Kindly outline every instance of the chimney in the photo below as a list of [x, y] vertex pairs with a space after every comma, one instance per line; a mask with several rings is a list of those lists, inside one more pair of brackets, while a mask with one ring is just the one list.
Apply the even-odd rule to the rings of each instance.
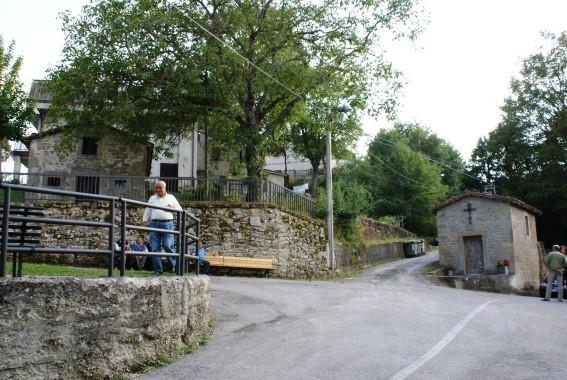
[[484, 193], [492, 193], [494, 196], [496, 193], [496, 189], [494, 185], [495, 184], [487, 184], [489, 185], [485, 185], [484, 189]]

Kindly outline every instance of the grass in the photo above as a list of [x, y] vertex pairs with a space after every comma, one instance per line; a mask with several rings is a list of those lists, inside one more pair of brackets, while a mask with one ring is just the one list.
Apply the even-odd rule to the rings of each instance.
[[[108, 277], [108, 268], [93, 268], [77, 267], [62, 265], [47, 264], [27, 263], [24, 262], [22, 268], [22, 276], [62, 276], [85, 277], [91, 277], [95, 278], [102, 277]], [[124, 276], [133, 277], [154, 277], [155, 273], [148, 271], [143, 271], [127, 270]], [[10, 274], [12, 269], [12, 264], [8, 262], [7, 271]], [[113, 275], [117, 278], [120, 274], [119, 270], [114, 270]], [[174, 276], [176, 274], [164, 273], [163, 276]]]

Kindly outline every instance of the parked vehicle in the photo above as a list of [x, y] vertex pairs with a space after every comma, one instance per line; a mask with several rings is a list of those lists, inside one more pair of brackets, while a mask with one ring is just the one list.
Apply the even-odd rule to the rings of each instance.
[[[539, 296], [544, 299], [547, 288], [547, 279], [544, 279], [541, 283], [539, 289]], [[552, 284], [552, 288], [551, 297], [553, 298], [557, 298], [558, 294], [558, 285], [556, 280], [554, 280]], [[565, 280], [563, 282], [563, 299], [567, 299], [567, 284]]]

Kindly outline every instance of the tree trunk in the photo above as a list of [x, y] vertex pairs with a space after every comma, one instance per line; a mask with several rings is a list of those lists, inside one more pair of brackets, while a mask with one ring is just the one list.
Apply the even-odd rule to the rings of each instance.
[[312, 161], [312, 165], [311, 184], [311, 188], [310, 190], [312, 198], [316, 198], [317, 196], [317, 179], [318, 169], [320, 162], [317, 162], [315, 165]]
[[248, 180], [250, 181], [248, 188], [247, 201], [252, 202], [260, 202], [262, 194], [262, 173], [264, 157], [260, 157], [260, 153], [257, 144], [249, 144], [246, 148], [246, 160]]

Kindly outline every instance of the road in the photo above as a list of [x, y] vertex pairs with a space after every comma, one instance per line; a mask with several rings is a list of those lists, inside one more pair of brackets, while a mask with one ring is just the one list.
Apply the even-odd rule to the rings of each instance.
[[231, 277], [211, 277], [212, 305], [218, 321], [208, 343], [192, 354], [183, 357], [166, 367], [157, 369], [140, 377], [147, 379], [453, 379], [566, 379], [567, 366], [564, 346], [567, 341], [567, 302], [541, 302], [539, 298], [460, 290], [443, 286], [420, 274], [424, 266], [437, 260], [437, 252], [431, 252], [422, 257], [402, 260], [370, 268], [352, 278], [338, 281], [298, 281], [271, 279]]

